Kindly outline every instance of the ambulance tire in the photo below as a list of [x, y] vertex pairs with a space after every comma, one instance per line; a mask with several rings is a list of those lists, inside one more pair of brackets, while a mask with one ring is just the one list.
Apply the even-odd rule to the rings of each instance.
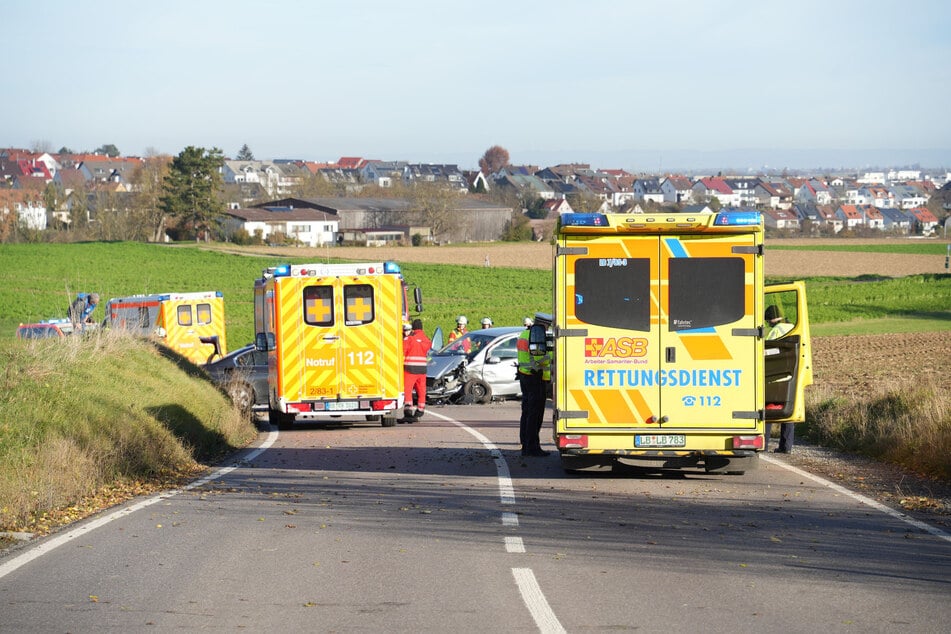
[[463, 392], [466, 402], [483, 404], [491, 402], [492, 396], [492, 391], [490, 386], [484, 381], [477, 379], [473, 379], [466, 382], [463, 387]]
[[286, 414], [277, 410], [269, 409], [269, 422], [272, 426], [276, 426], [280, 430], [288, 430], [292, 428], [294, 422], [295, 416]]
[[397, 422], [397, 417], [395, 416], [389, 417], [384, 415], [382, 418], [382, 423], [381, 423], [383, 427], [392, 427], [396, 426]]

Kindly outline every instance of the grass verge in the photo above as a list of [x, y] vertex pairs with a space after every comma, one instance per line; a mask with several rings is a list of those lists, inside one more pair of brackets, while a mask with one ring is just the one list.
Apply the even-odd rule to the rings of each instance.
[[246, 444], [257, 435], [254, 426], [204, 376], [203, 371], [180, 358], [172, 358], [167, 350], [121, 333], [112, 332], [84, 337], [24, 341], [0, 338], [0, 470], [0, 530], [40, 534], [129, 496], [169, 486], [195, 476], [203, 466]]
[[802, 426], [806, 436], [821, 445], [900, 465], [920, 474], [951, 483], [951, 394], [929, 377], [897, 377], [890, 381], [879, 383], [858, 393], [844, 394], [821, 384], [811, 386], [807, 400], [807, 420]]

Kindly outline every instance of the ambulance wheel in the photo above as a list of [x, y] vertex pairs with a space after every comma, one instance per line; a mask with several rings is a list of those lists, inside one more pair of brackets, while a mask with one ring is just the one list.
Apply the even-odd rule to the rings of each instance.
[[491, 401], [492, 393], [490, 386], [484, 381], [477, 379], [473, 379], [466, 382], [463, 387], [463, 393], [467, 401], [482, 404], [487, 403]]
[[380, 422], [382, 418], [380, 415], [365, 415], [365, 417], [366, 421], [371, 422]]
[[269, 419], [269, 423], [273, 426], [277, 426], [279, 430], [287, 430], [292, 427], [295, 419], [294, 415], [289, 415], [279, 411], [280, 410], [269, 409], [268, 415]]
[[390, 416], [382, 416], [382, 427], [391, 427], [396, 426], [397, 422], [396, 416], [388, 417]]

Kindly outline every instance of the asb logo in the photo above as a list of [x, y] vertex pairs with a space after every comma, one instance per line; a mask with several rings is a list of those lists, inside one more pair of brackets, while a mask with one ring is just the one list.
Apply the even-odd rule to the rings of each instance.
[[644, 338], [618, 337], [620, 338], [585, 338], [585, 357], [619, 357], [623, 358], [642, 357], [647, 355], [648, 340]]

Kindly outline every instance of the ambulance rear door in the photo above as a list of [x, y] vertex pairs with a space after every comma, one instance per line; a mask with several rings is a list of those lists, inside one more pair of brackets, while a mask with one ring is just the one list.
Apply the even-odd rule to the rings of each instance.
[[628, 429], [652, 426], [661, 408], [659, 380], [661, 342], [658, 311], [661, 294], [658, 263], [659, 244], [657, 235], [625, 236], [592, 234], [564, 236], [559, 242], [556, 263], [556, 306], [560, 307], [556, 337], [555, 395], [556, 415], [564, 429], [580, 433], [600, 429]]
[[758, 325], [760, 321], [756, 290], [762, 255], [753, 233], [697, 233], [660, 237], [661, 315], [660, 382], [662, 386], [659, 426], [680, 428], [754, 430], [762, 418], [758, 383], [761, 369]]
[[[203, 364], [211, 360], [216, 352], [224, 354], [226, 350], [223, 297], [211, 296], [196, 298], [177, 298], [173, 297], [162, 303], [165, 333], [165, 345], [197, 364]], [[218, 348], [208, 342], [213, 336], [218, 338]]]

